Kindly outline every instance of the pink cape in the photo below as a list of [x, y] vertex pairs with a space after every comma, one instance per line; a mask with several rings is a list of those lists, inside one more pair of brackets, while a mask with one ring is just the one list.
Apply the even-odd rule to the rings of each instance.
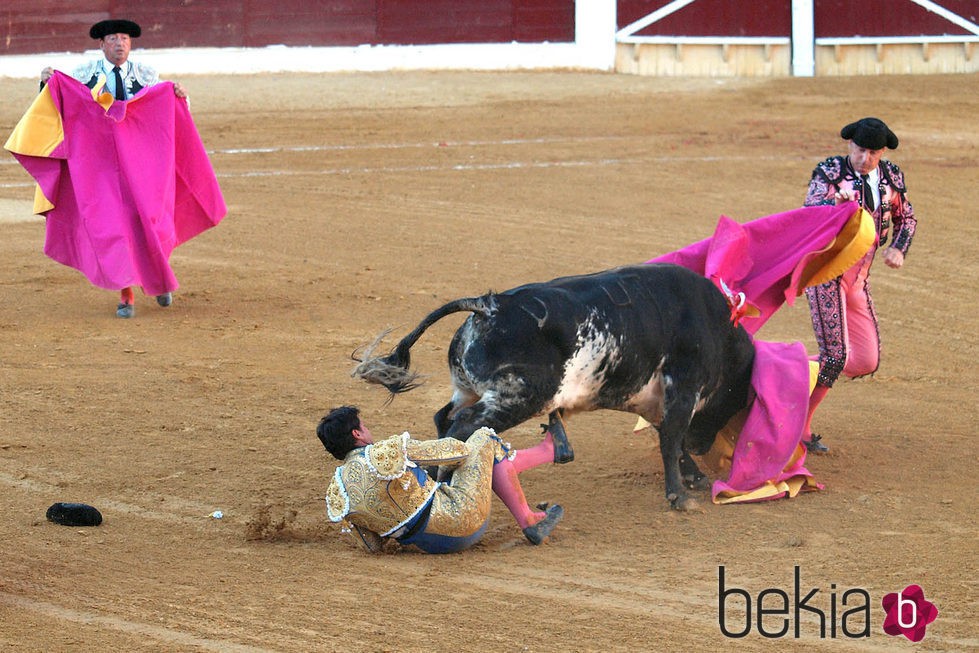
[[718, 503], [756, 501], [796, 495], [799, 491], [821, 488], [804, 465], [807, 450], [800, 442], [807, 414], [810, 389], [809, 359], [802, 343], [783, 343], [754, 340], [756, 353], [751, 379], [754, 396], [730, 458], [730, 471], [727, 478], [714, 481], [711, 498]]
[[[866, 224], [854, 224], [859, 206], [853, 202], [835, 206], [805, 207], [739, 224], [727, 216], [721, 216], [714, 233], [711, 237], [665, 255], [652, 259], [647, 263], [674, 263], [695, 271], [709, 278], [719, 287], [722, 280], [733, 293], [744, 292], [748, 303], [758, 309], [758, 317], [745, 316], [741, 324], [753, 335], [785, 303], [791, 305], [806, 286], [825, 282], [840, 274], [862, 258], [874, 241], [868, 239]], [[847, 233], [852, 224], [853, 233]], [[865, 230], [856, 232], [861, 225]]]
[[[742, 292], [751, 311], [739, 319], [749, 334], [755, 334], [783, 303], [791, 303], [805, 288], [836, 277], [860, 259], [873, 244], [873, 228], [855, 203], [836, 206], [806, 207], [740, 224], [722, 215], [712, 237], [647, 262], [680, 264], [709, 278], [732, 299]], [[796, 494], [801, 489], [820, 488], [804, 465], [805, 449], [800, 443], [806, 418], [810, 388], [810, 361], [802, 343], [777, 343], [754, 340], [756, 355], [751, 380], [754, 397], [731, 456], [729, 476], [713, 484], [712, 497], [715, 502], [754, 501]]]
[[140, 285], [147, 294], [157, 295], [176, 290], [179, 285], [168, 262], [174, 248], [220, 222], [228, 210], [185, 100], [176, 97], [170, 81], [154, 85], [127, 102], [112, 102], [106, 94], [94, 99], [91, 90], [75, 80], [56, 71], [5, 145], [37, 182], [43, 200], [35, 210], [46, 215], [45, 253], [52, 259], [82, 272], [94, 285], [113, 290]]

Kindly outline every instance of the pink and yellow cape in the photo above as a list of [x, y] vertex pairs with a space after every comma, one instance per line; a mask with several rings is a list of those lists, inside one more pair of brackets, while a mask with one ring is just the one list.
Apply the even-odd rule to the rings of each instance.
[[5, 145], [37, 183], [33, 212], [46, 216], [45, 253], [54, 260], [81, 271], [95, 286], [113, 290], [140, 285], [147, 294], [157, 295], [176, 290], [179, 285], [168, 262], [174, 248], [220, 222], [228, 210], [185, 100], [175, 97], [172, 83], [166, 82], [149, 87], [127, 102], [117, 102], [107, 93], [99, 94], [101, 83], [93, 90], [59, 72], [55, 72], [10, 135]]
[[[854, 202], [835, 206], [806, 207], [740, 224], [722, 215], [712, 237], [646, 262], [676, 263], [706, 276], [728, 296], [733, 318], [753, 336], [784, 303], [792, 304], [805, 288], [834, 279], [861, 259], [874, 244], [877, 234], [871, 217]], [[795, 495], [804, 490], [821, 488], [804, 465], [807, 450], [801, 443], [810, 394], [816, 370], [802, 343], [779, 343], [754, 340], [756, 355], [751, 381], [754, 399], [718, 436], [706, 461], [728, 477], [713, 484], [712, 497], [715, 504], [756, 501]], [[636, 430], [646, 425], [641, 419]]]

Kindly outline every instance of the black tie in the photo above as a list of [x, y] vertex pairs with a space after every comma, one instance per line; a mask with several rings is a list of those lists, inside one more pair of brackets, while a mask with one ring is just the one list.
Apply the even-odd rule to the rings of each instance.
[[121, 75], [119, 66], [114, 66], [113, 70], [115, 81], [115, 100], [126, 100], [125, 89]]
[[861, 175], [862, 183], [862, 189], [861, 196], [865, 207], [868, 212], [873, 213], [875, 208], [874, 203], [874, 197], [868, 175]]

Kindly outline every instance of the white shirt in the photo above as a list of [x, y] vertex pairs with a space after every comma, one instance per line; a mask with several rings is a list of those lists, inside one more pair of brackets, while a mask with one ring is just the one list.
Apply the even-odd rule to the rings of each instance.
[[[105, 91], [111, 94], [115, 97], [116, 89], [115, 76], [113, 72], [114, 66], [116, 65], [104, 58], [99, 65], [99, 72], [105, 75], [106, 79]], [[128, 78], [132, 73], [132, 66], [131, 62], [127, 61], [120, 67], [120, 74], [123, 80], [125, 99], [129, 99], [132, 95], [129, 91], [131, 84]]]
[[867, 174], [867, 188], [865, 188], [863, 192], [869, 191], [872, 195], [874, 200], [874, 207], [880, 207], [880, 194], [879, 183], [880, 179], [879, 168], [877, 166]]

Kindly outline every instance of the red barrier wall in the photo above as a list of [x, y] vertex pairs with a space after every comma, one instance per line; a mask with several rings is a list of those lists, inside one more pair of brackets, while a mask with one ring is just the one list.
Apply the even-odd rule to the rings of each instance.
[[[0, 55], [84, 50], [94, 47], [86, 35], [90, 24], [107, 17], [129, 17], [143, 25], [143, 35], [137, 44], [143, 48], [201, 47], [259, 47], [275, 44], [296, 46], [419, 45], [444, 43], [573, 42], [574, 38], [574, 0], [209, 0], [200, 3], [181, 0], [37, 0], [7, 2], [0, 10]], [[908, 0], [815, 0], [816, 37], [951, 35], [968, 35], [967, 31]], [[789, 36], [791, 32], [791, 0], [697, 0], [637, 34], [645, 36]], [[618, 0], [618, 24], [621, 28], [668, 4], [670, 0]], [[942, 6], [974, 22], [979, 20], [978, 0], [937, 0]]]
[[144, 33], [138, 42], [140, 48], [208, 47], [258, 47], [276, 44], [296, 46], [351, 46], [368, 44], [419, 45], [443, 43], [572, 42], [574, 38], [574, 0], [212, 0], [190, 3], [177, 0], [150, 2], [143, 0], [38, 0], [31, 2], [8, 2], [0, 11], [0, 55], [84, 50], [94, 47], [86, 32], [97, 21], [109, 17], [129, 18], [139, 23]]
[[[791, 0], [754, 0], [734, 3], [729, 0], [697, 0], [638, 32], [639, 36], [736, 36], [740, 37], [785, 36], [791, 34]], [[619, 0], [617, 22], [620, 29], [669, 4], [670, 0]]]
[[[972, 33], [908, 0], [862, 0], [858, 2], [843, 0], [816, 0], [815, 27], [817, 37], [883, 36], [968, 35]], [[975, 0], [937, 0], [937, 4], [952, 12], [973, 22], [979, 21], [979, 3]]]
[[[968, 31], [908, 0], [814, 0], [815, 37], [954, 35], [969, 35]], [[697, 0], [636, 34], [642, 36], [721, 36], [732, 37], [791, 36], [791, 0], [757, 0], [738, 2], [727, 0]], [[618, 0], [618, 27], [622, 28], [668, 4], [671, 0]], [[939, 5], [973, 22], [979, 20], [979, 3], [975, 0], [936, 0]]]

